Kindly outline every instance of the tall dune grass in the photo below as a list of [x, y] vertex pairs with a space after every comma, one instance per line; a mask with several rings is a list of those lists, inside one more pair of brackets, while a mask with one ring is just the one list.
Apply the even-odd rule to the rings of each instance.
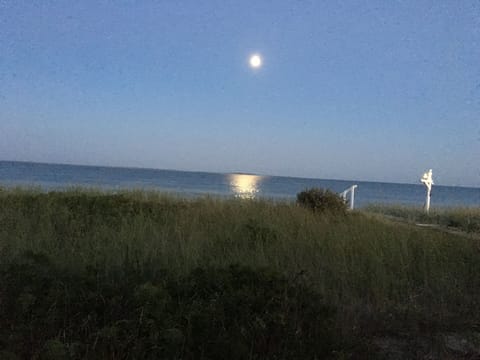
[[480, 291], [480, 249], [478, 241], [467, 238], [385, 221], [361, 212], [353, 212], [343, 216], [316, 214], [290, 203], [250, 200], [210, 198], [186, 199], [153, 192], [128, 192], [114, 193], [80, 190], [45, 193], [18, 189], [0, 191], [0, 264], [5, 268], [19, 262], [24, 254], [35, 254], [47, 258], [56, 269], [79, 276], [94, 269], [106, 282], [119, 283], [133, 272], [140, 282], [156, 278], [167, 272], [171, 278], [180, 281], [199, 269], [226, 269], [233, 264], [257, 271], [272, 272], [291, 282], [300, 277], [305, 285], [323, 299], [323, 303], [337, 309], [335, 328], [345, 336], [381, 331], [414, 331], [426, 326], [430, 329], [464, 327], [480, 321], [479, 305]]

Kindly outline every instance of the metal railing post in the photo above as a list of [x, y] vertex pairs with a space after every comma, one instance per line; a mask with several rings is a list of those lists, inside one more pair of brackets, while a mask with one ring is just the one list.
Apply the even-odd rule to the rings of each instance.
[[354, 185], [349, 188], [343, 191], [340, 195], [346, 203], [347, 201], [347, 194], [350, 193], [350, 200], [349, 209], [352, 210], [354, 209], [355, 190], [358, 186], [359, 185]]

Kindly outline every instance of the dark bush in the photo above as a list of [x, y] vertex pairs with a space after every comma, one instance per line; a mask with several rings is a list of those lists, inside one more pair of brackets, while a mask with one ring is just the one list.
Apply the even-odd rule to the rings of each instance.
[[343, 199], [337, 194], [327, 189], [313, 188], [301, 192], [297, 194], [297, 203], [302, 206], [315, 212], [323, 213], [324, 212], [328, 212], [337, 214], [341, 213], [342, 214], [346, 213], [347, 206]]

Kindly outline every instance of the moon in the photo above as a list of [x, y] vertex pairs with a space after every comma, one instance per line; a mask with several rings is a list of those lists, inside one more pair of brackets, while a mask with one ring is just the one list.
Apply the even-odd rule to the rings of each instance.
[[262, 65], [262, 59], [260, 55], [258, 54], [253, 54], [252, 56], [251, 54], [249, 61], [250, 67], [255, 68], [253, 69], [260, 68]]

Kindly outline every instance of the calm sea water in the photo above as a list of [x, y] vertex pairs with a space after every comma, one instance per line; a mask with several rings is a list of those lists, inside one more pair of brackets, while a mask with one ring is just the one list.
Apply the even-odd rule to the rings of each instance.
[[[355, 194], [355, 206], [359, 207], [374, 203], [415, 205], [423, 206], [425, 198], [425, 190], [422, 184], [405, 184], [336, 180], [312, 179], [272, 176], [263, 176], [243, 174], [226, 174], [147, 169], [99, 167], [0, 161], [0, 186], [10, 187], [15, 186], [39, 187], [45, 190], [60, 190], [76, 186], [106, 189], [137, 189], [158, 190], [190, 196], [210, 194], [220, 196], [234, 196], [246, 198], [259, 197], [279, 199], [294, 199], [297, 193], [307, 188], [314, 187], [327, 188], [339, 193], [352, 185], [358, 184]], [[443, 186], [434, 186], [432, 192], [432, 206], [480, 206], [480, 188], [474, 188]]]

